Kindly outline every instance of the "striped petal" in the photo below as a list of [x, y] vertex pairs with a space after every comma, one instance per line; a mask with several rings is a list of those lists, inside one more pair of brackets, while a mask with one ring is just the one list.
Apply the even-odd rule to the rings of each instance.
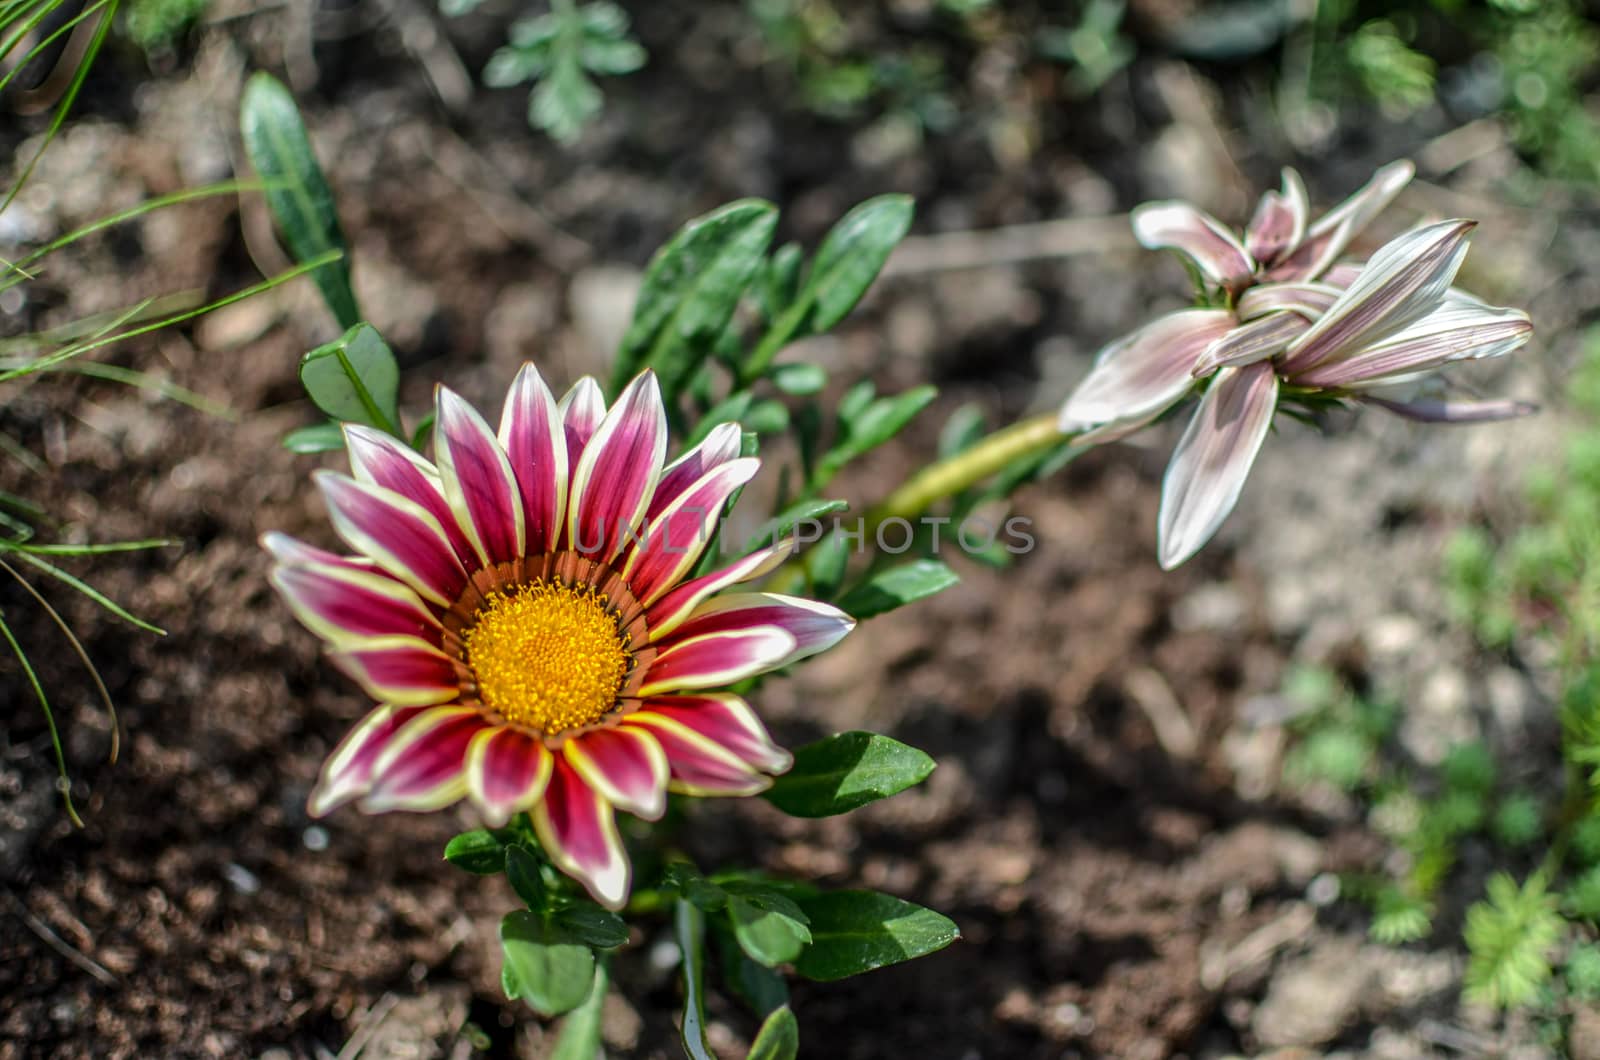
[[346, 735], [323, 766], [319, 779], [308, 800], [308, 813], [314, 817], [324, 816], [343, 804], [366, 793], [369, 789], [374, 765], [392, 737], [409, 721], [421, 712], [423, 708], [400, 708], [383, 704], [372, 711]]
[[1233, 313], [1219, 309], [1192, 309], [1167, 314], [1104, 348], [1097, 356], [1094, 368], [1068, 399], [1061, 413], [1060, 424], [1063, 431], [1075, 431], [1107, 424], [1146, 421], [1179, 401], [1193, 385], [1192, 369], [1202, 353], [1235, 325]]
[[533, 808], [532, 814], [537, 834], [545, 851], [557, 866], [583, 883], [593, 897], [603, 905], [614, 910], [623, 907], [629, 891], [631, 870], [616, 828], [612, 806], [602, 795], [587, 786], [572, 767], [559, 757], [555, 762], [544, 796]]
[[1303, 182], [1296, 171], [1285, 167], [1282, 172], [1282, 192], [1269, 192], [1262, 197], [1257, 210], [1245, 233], [1245, 248], [1257, 262], [1270, 263], [1286, 251], [1298, 246], [1305, 234], [1309, 210], [1308, 196]]
[[1419, 399], [1400, 401], [1368, 395], [1361, 395], [1359, 400], [1381, 407], [1390, 412], [1411, 420], [1428, 423], [1462, 424], [1499, 421], [1529, 415], [1538, 411], [1538, 406], [1528, 402], [1513, 400], [1490, 400], [1486, 401], [1439, 399]]
[[1381, 167], [1368, 182], [1343, 203], [1314, 222], [1299, 245], [1283, 260], [1268, 271], [1266, 278], [1271, 281], [1316, 279], [1343, 253], [1349, 242], [1389, 205], [1412, 178], [1415, 166], [1403, 160]]
[[1291, 341], [1311, 326], [1308, 320], [1293, 312], [1279, 312], [1258, 319], [1233, 329], [1206, 349], [1193, 367], [1193, 376], [1200, 378], [1221, 367], [1245, 365], [1272, 358], [1281, 353]]
[[1158, 528], [1158, 553], [1162, 568], [1171, 570], [1197, 552], [1211, 537], [1232, 510], [1272, 421], [1278, 386], [1272, 364], [1260, 363], [1239, 369], [1224, 369], [1215, 377], [1176, 448], [1164, 478]]
[[558, 409], [562, 417], [564, 438], [568, 457], [568, 477], [569, 483], [586, 445], [599, 428], [607, 412], [602, 389], [593, 377], [586, 376], [579, 379], [560, 401]]
[[358, 648], [331, 652], [329, 658], [377, 701], [398, 706], [427, 706], [450, 702], [460, 696], [460, 682], [455, 666], [450, 658], [425, 641], [410, 637], [395, 637], [372, 641]]
[[729, 633], [760, 626], [770, 626], [782, 629], [794, 637], [795, 647], [778, 665], [786, 666], [832, 647], [855, 627], [855, 620], [840, 610], [827, 604], [802, 598], [770, 593], [730, 593], [707, 600], [668, 638], [659, 638], [654, 642], [664, 650], [676, 643], [713, 633]]
[[435, 448], [439, 461], [443, 491], [461, 525], [485, 566], [520, 558], [524, 545], [524, 519], [518, 482], [492, 430], [477, 411], [455, 393], [443, 387], [436, 388]]
[[723, 687], [778, 667], [798, 647], [795, 638], [783, 628], [766, 626], [715, 633], [678, 640], [662, 650], [652, 663], [637, 694], [644, 697], [670, 692]]
[[573, 474], [567, 532], [575, 550], [589, 558], [606, 563], [619, 553], [625, 540], [638, 528], [662, 469], [667, 439], [667, 424], [658, 384], [653, 373], [646, 371], [628, 385], [584, 449]]
[[1499, 357], [1520, 347], [1531, 337], [1532, 324], [1526, 313], [1519, 310], [1495, 308], [1469, 302], [1448, 300], [1436, 310], [1402, 330], [1335, 361], [1325, 363], [1292, 377], [1294, 383], [1325, 388], [1356, 387], [1384, 382], [1400, 375], [1429, 371], [1458, 360]]
[[574, 769], [588, 786], [616, 807], [649, 820], [659, 819], [665, 810], [667, 785], [669, 777], [668, 760], [659, 743], [646, 732], [636, 728], [601, 728], [566, 741], [562, 748], [566, 763]]
[[372, 559], [378, 566], [417, 591], [423, 598], [448, 608], [466, 584], [467, 575], [438, 520], [416, 503], [391, 490], [363, 483], [333, 472], [319, 470], [314, 477], [323, 494], [336, 533], [356, 551]]
[[466, 767], [468, 794], [492, 828], [503, 826], [513, 814], [534, 806], [544, 792], [553, 769], [554, 757], [541, 741], [510, 727], [496, 726], [482, 729], [473, 736], [467, 750]]
[[1210, 281], [1224, 288], [1235, 289], [1247, 283], [1255, 270], [1255, 263], [1246, 249], [1226, 226], [1209, 215], [1184, 202], [1165, 201], [1143, 204], [1133, 211], [1132, 224], [1138, 242], [1148, 249], [1173, 249], [1188, 256]]
[[269, 577], [300, 622], [324, 640], [340, 647], [361, 647], [372, 638], [410, 636], [436, 644], [440, 629], [437, 619], [412, 589], [383, 573], [320, 563], [302, 563], [275, 568]]
[[765, 549], [754, 552], [719, 570], [682, 584], [668, 592], [647, 609], [647, 622], [653, 638], [660, 639], [682, 624], [703, 601], [729, 586], [753, 580], [774, 571], [797, 552], [797, 539], [788, 538]]
[[371, 787], [359, 805], [364, 812], [377, 813], [399, 810], [423, 812], [441, 809], [467, 795], [466, 752], [473, 737], [487, 724], [476, 708], [456, 706], [424, 707], [392, 736], [373, 766]]
[[315, 547], [278, 531], [269, 531], [261, 536], [260, 542], [280, 565], [303, 564], [309, 563], [361, 571], [376, 571], [376, 565], [364, 557], [344, 556]]
[[1312, 323], [1336, 302], [1341, 293], [1341, 288], [1325, 283], [1304, 282], [1257, 285], [1247, 290], [1239, 298], [1236, 308], [1240, 320], [1248, 321], [1280, 311], [1293, 311]]
[[622, 726], [645, 728], [663, 748], [670, 765], [670, 789], [685, 794], [739, 796], [755, 794], [770, 786], [771, 778], [717, 740], [665, 712], [647, 708], [627, 715]]
[[738, 423], [723, 423], [712, 429], [701, 444], [688, 451], [664, 469], [646, 514], [652, 520], [683, 493], [711, 471], [739, 457], [742, 449], [743, 431]]
[[636, 719], [645, 712], [668, 719], [708, 740], [762, 771], [776, 774], [787, 770], [794, 760], [790, 753], [773, 742], [765, 727], [748, 704], [740, 697], [727, 693], [696, 696], [657, 697], [644, 703], [639, 712], [629, 716]]
[[505, 401], [498, 438], [516, 477], [524, 509], [526, 552], [535, 554], [559, 548], [565, 514], [570, 467], [568, 461], [565, 427], [552, 395], [533, 364], [527, 362], [519, 372]]
[[353, 476], [357, 481], [394, 491], [419, 504], [439, 522], [457, 555], [464, 562], [473, 562], [474, 549], [461, 529], [456, 516], [442, 493], [437, 469], [408, 446], [382, 431], [355, 424], [344, 424], [345, 439]]
[[1286, 373], [1295, 374], [1336, 359], [1400, 329], [1434, 309], [1444, 297], [1468, 249], [1466, 240], [1476, 222], [1452, 220], [1417, 228], [1400, 236], [1377, 251], [1358, 277], [1312, 327], [1292, 343], [1281, 364]]
[[623, 569], [633, 595], [647, 607], [693, 570], [711, 542], [729, 497], [756, 475], [761, 462], [754, 458], [743, 458], [715, 467], [690, 488], [681, 492], [675, 502], [648, 521], [642, 542], [632, 551]]

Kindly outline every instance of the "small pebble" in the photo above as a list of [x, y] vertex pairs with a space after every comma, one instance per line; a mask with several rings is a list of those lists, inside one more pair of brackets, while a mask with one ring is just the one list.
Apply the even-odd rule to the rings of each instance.
[[248, 869], [236, 863], [229, 863], [223, 870], [224, 877], [237, 893], [248, 896], [258, 893], [261, 888], [261, 883], [258, 877]]

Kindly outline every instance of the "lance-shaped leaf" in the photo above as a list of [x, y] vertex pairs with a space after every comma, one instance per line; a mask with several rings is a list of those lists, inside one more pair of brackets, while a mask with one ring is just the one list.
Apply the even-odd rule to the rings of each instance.
[[1190, 309], [1167, 314], [1101, 349], [1092, 370], [1062, 408], [1060, 423], [1062, 431], [1077, 431], [1109, 424], [1145, 422], [1180, 400], [1194, 383], [1193, 370], [1201, 355], [1235, 326], [1234, 314], [1222, 309]]
[[777, 219], [777, 208], [766, 201], [747, 199], [733, 202], [688, 223], [653, 257], [646, 271], [631, 324], [623, 337], [613, 377], [614, 389], [618, 389], [644, 367], [654, 368], [669, 401], [707, 357], [734, 314], [740, 300], [762, 266]]
[[454, 836], [447, 844], [444, 853], [445, 859], [460, 868], [477, 875], [497, 875], [506, 869], [506, 852], [509, 845], [515, 842], [515, 834], [505, 829], [494, 831], [479, 829]]
[[764, 793], [765, 798], [790, 816], [813, 818], [841, 814], [871, 802], [886, 798], [922, 782], [935, 769], [935, 761], [922, 751], [879, 734], [858, 731], [839, 734], [800, 748], [795, 753], [793, 766]]
[[[304, 263], [335, 249], [347, 255], [347, 247], [334, 206], [333, 197], [312, 150], [301, 116], [291, 94], [283, 84], [266, 73], [256, 73], [248, 81], [241, 100], [240, 127], [246, 153], [260, 177], [269, 184], [266, 199], [294, 259]], [[351, 328], [362, 320], [351, 286], [347, 260], [342, 259], [317, 269], [312, 276], [340, 327]]]
[[1247, 282], [1255, 270], [1255, 262], [1233, 232], [1212, 216], [1182, 201], [1163, 201], [1143, 204], [1133, 211], [1132, 224], [1138, 243], [1150, 249], [1172, 249], [1187, 256], [1211, 283], [1226, 288], [1237, 288]]
[[796, 970], [804, 977], [820, 981], [837, 980], [932, 953], [952, 943], [960, 934], [954, 922], [936, 912], [885, 894], [867, 891], [842, 891], [803, 897], [797, 902], [810, 920], [812, 942], [795, 963]]
[[878, 615], [935, 594], [958, 583], [960, 578], [949, 566], [938, 560], [920, 559], [876, 573], [861, 584], [853, 588], [838, 602], [841, 609], [858, 620]]
[[798, 1023], [791, 1009], [784, 1005], [774, 1010], [763, 1023], [745, 1060], [794, 1060], [798, 1053], [799, 1041]]
[[398, 394], [399, 368], [392, 352], [375, 329], [364, 323], [353, 327], [341, 338], [311, 351], [302, 358], [300, 376], [306, 391], [318, 408], [338, 421], [364, 424], [399, 436]]
[[1158, 525], [1158, 554], [1162, 568], [1171, 570], [1200, 550], [1233, 509], [1271, 423], [1276, 404], [1278, 381], [1271, 364], [1260, 363], [1237, 369], [1222, 369], [1215, 377], [1176, 448], [1165, 474]]

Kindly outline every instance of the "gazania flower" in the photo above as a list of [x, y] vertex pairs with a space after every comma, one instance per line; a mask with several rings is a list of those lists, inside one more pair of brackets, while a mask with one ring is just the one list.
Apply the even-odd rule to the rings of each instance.
[[557, 404], [536, 370], [527, 364], [507, 397], [498, 435], [457, 394], [437, 390], [434, 465], [383, 433], [352, 425], [345, 429], [353, 477], [326, 471], [316, 476], [336, 532], [356, 554], [339, 556], [274, 533], [263, 540], [277, 561], [271, 579], [302, 623], [325, 640], [332, 660], [381, 704], [351, 731], [325, 765], [309, 807], [318, 816], [354, 799], [367, 812], [435, 810], [467, 797], [494, 826], [528, 809], [546, 854], [608, 907], [620, 907], [629, 892], [630, 869], [614, 823], [615, 808], [652, 820], [663, 813], [668, 789], [701, 796], [757, 793], [791, 763], [746, 703], [726, 687], [830, 647], [851, 629], [853, 620], [826, 604], [764, 592], [719, 592], [767, 573], [788, 557], [789, 543], [774, 544], [707, 575], [693, 577], [730, 497], [756, 473], [759, 461], [740, 457], [741, 431], [729, 423], [668, 466], [666, 419], [658, 384], [648, 371], [633, 381], [609, 411], [594, 380], [584, 378]]
[[1308, 229], [1304, 229], [1303, 189], [1287, 170], [1283, 195], [1265, 200], [1242, 245], [1206, 215], [1181, 204], [1156, 204], [1154, 215], [1136, 210], [1134, 223], [1146, 245], [1175, 246], [1195, 260], [1207, 306], [1168, 314], [1102, 349], [1091, 372], [1062, 408], [1061, 427], [1092, 441], [1112, 440], [1142, 428], [1183, 400], [1199, 383], [1205, 393], [1167, 468], [1157, 532], [1161, 566], [1170, 570], [1200, 550], [1230, 513], [1278, 408], [1290, 404], [1312, 413], [1331, 404], [1360, 401], [1415, 419], [1434, 422], [1473, 422], [1525, 414], [1531, 407], [1515, 401], [1465, 402], [1441, 399], [1431, 373], [1453, 361], [1500, 356], [1526, 343], [1533, 325], [1522, 311], [1492, 307], [1450, 286], [1465, 256], [1473, 221], [1453, 220], [1415, 228], [1382, 247], [1365, 267], [1332, 264], [1332, 257], [1411, 174], [1408, 163], [1382, 169], [1364, 191]]

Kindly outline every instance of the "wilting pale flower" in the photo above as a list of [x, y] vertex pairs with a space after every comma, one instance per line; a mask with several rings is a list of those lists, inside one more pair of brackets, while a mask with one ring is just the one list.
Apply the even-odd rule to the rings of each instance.
[[1298, 177], [1286, 170], [1283, 194], [1265, 198], [1242, 242], [1208, 216], [1182, 204], [1157, 204], [1135, 212], [1135, 227], [1145, 245], [1178, 248], [1195, 262], [1208, 306], [1169, 313], [1101, 350], [1094, 368], [1062, 409], [1061, 426], [1096, 442], [1122, 437], [1150, 423], [1202, 384], [1205, 393], [1166, 470], [1158, 529], [1160, 562], [1169, 570], [1199, 551], [1230, 513], [1277, 410], [1287, 405], [1310, 411], [1351, 400], [1370, 403], [1407, 417], [1432, 422], [1470, 422], [1518, 416], [1532, 409], [1518, 401], [1464, 402], [1440, 399], [1432, 372], [1453, 361], [1504, 355], [1528, 341], [1532, 324], [1522, 311], [1492, 307], [1450, 286], [1464, 258], [1473, 221], [1453, 220], [1419, 227], [1385, 244], [1364, 267], [1332, 264], [1332, 259], [1410, 177], [1410, 165], [1403, 162], [1381, 170], [1362, 192], [1309, 228], [1304, 227], [1304, 193]]
[[799, 598], [749, 591], [716, 594], [775, 569], [788, 555], [788, 543], [775, 544], [708, 575], [690, 577], [713, 539], [727, 499], [757, 472], [758, 460], [740, 457], [741, 431], [729, 423], [665, 468], [667, 425], [658, 383], [650, 372], [635, 379], [608, 411], [596, 382], [584, 378], [557, 404], [533, 365], [526, 365], [507, 397], [498, 435], [457, 394], [437, 390], [434, 465], [385, 434], [355, 425], [345, 429], [353, 477], [326, 471], [316, 475], [335, 530], [356, 555], [338, 556], [275, 533], [263, 540], [277, 561], [271, 579], [301, 621], [327, 643], [332, 660], [380, 702], [328, 759], [309, 805], [316, 816], [356, 798], [365, 812], [437, 810], [466, 796], [495, 826], [528, 809], [548, 856], [610, 908], [620, 907], [629, 892], [630, 868], [615, 825], [614, 808], [652, 819], [662, 815], [668, 790], [700, 795], [744, 795], [759, 791], [791, 763], [741, 697], [719, 689], [825, 649], [849, 632], [853, 620], [830, 606]]

